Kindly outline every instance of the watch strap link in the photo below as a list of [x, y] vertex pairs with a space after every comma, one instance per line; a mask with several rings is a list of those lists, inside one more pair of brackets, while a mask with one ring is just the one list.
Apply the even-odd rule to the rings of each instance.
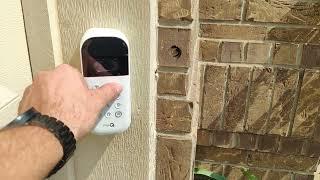
[[49, 130], [59, 141], [63, 148], [63, 154], [64, 154], [62, 158], [59, 162], [49, 174], [48, 177], [49, 177], [54, 174], [63, 167], [70, 158], [74, 152], [76, 148], [76, 141], [74, 135], [67, 126], [64, 125], [64, 123], [56, 119], [57, 118], [50, 117], [46, 115], [42, 115], [38, 112], [37, 114], [34, 118], [29, 121], [28, 122], [29, 125], [35, 125]]

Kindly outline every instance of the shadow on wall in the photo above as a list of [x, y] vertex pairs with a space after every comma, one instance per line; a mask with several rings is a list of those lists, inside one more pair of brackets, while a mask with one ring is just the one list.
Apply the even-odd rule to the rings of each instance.
[[[77, 180], [84, 180], [89, 179], [90, 174], [92, 176], [93, 172], [92, 171], [98, 168], [95, 166], [99, 166], [99, 161], [101, 161], [103, 156], [107, 156], [104, 154], [109, 145], [114, 137], [115, 136], [99, 136], [91, 134], [78, 143], [77, 150], [75, 153], [75, 166], [79, 165], [80, 166], [82, 167], [81, 177], [76, 177]], [[80, 161], [77, 154], [81, 154], [81, 159]], [[76, 167], [75, 167], [75, 169], [81, 169]], [[79, 174], [78, 172], [75, 174]]]

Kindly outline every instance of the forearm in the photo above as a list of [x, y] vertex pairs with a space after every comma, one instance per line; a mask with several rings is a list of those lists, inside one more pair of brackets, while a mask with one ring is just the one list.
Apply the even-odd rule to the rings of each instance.
[[0, 179], [8, 179], [12, 180], [19, 179], [36, 179], [44, 179], [59, 161], [63, 155], [63, 150], [61, 145], [57, 138], [53, 134], [47, 130], [43, 128], [35, 126], [24, 126], [21, 127], [0, 131]]

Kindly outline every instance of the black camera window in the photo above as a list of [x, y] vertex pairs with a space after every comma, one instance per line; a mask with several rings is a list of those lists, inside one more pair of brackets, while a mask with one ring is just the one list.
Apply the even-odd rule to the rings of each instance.
[[129, 71], [128, 52], [128, 47], [126, 43], [122, 40], [118, 38], [114, 37], [101, 37], [97, 38], [93, 38], [89, 39], [83, 44], [81, 52], [82, 56], [83, 72], [85, 77], [111, 76], [117, 76], [128, 75]]

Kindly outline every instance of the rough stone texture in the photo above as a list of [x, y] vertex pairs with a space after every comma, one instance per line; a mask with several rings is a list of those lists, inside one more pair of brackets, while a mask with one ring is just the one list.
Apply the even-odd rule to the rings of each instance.
[[212, 41], [202, 40], [200, 43], [200, 48], [199, 53], [200, 51], [200, 56], [199, 56], [201, 61], [214, 62], [218, 61], [219, 57], [219, 47], [220, 43], [217, 41]]
[[191, 131], [192, 111], [192, 103], [183, 101], [170, 100], [162, 99], [158, 99], [157, 102], [157, 109], [156, 128], [158, 132], [178, 132], [187, 133]]
[[165, 137], [158, 136], [157, 139], [156, 162], [156, 180], [185, 180], [190, 178], [190, 173], [191, 169], [190, 169], [192, 161], [191, 157], [192, 151], [192, 144], [191, 140], [181, 140], [173, 139]]
[[244, 133], [241, 133], [237, 134], [237, 143], [238, 141], [236, 148], [241, 149], [252, 150], [256, 150], [257, 146], [256, 144], [257, 140], [257, 136], [252, 134]]
[[223, 97], [225, 85], [224, 84], [226, 67], [211, 66], [207, 66], [205, 71], [204, 82], [203, 99], [202, 118], [201, 116], [202, 122], [202, 128], [207, 129], [218, 129], [220, 125], [221, 116], [223, 104]]
[[285, 43], [276, 43], [275, 48], [273, 52], [273, 64], [275, 64], [280, 65], [278, 64], [285, 65], [296, 65], [297, 50], [298, 46], [297, 44]]
[[162, 72], [158, 72], [158, 77], [157, 90], [158, 94], [165, 94], [180, 95], [185, 96], [186, 94], [187, 78], [187, 74], [181, 73], [176, 73]]
[[241, 7], [242, 3], [241, 0], [200, 0], [199, 3], [199, 13], [200, 19], [220, 20], [240, 20], [241, 16]]
[[274, 89], [273, 99], [270, 119], [267, 124], [267, 133], [280, 135], [284, 136], [288, 131], [290, 119], [290, 114], [292, 113], [293, 105], [298, 78], [299, 72], [298, 70], [291, 69], [277, 68], [276, 73]]
[[314, 176], [312, 175], [297, 174], [294, 175], [294, 180], [314, 180]]
[[241, 164], [246, 164], [247, 151], [241, 151], [243, 150], [233, 149], [223, 148], [215, 147], [197, 146], [196, 159], [199, 160], [210, 160], [216, 162], [222, 163]]
[[161, 19], [180, 20], [191, 20], [191, 1], [189, 0], [159, 0], [158, 8], [159, 14], [159, 18]]
[[199, 129], [197, 132], [197, 145], [208, 146], [212, 145], [213, 138], [213, 134], [212, 132], [207, 130]]
[[260, 135], [259, 137], [258, 135], [257, 147], [259, 151], [264, 152], [276, 152], [278, 148], [278, 144], [279, 138], [278, 136], [262, 135]]
[[307, 152], [307, 156], [312, 157], [319, 157], [320, 155], [320, 143], [318, 142], [313, 142], [315, 141], [311, 142], [308, 148]]
[[247, 15], [247, 20], [253, 21], [268, 22], [275, 22], [295, 24], [303, 24], [318, 25], [320, 22], [320, 2], [316, 3], [315, 1], [310, 1], [292, 0], [281, 0], [283, 1], [273, 0], [268, 1], [262, 0], [250, 0], [249, 3]]
[[253, 167], [270, 168], [283, 169], [295, 171], [313, 172], [316, 168], [318, 158], [313, 158], [302, 156], [286, 155], [286, 156], [279, 154], [277, 154], [256, 152], [251, 151], [253, 152], [247, 152], [249, 153], [248, 158], [248, 165]]
[[292, 178], [293, 174], [286, 172], [277, 171], [267, 170], [261, 178], [261, 180], [292, 180]]
[[319, 29], [305, 28], [291, 28], [277, 27], [273, 27], [275, 28], [271, 28], [267, 33], [267, 40], [279, 41], [292, 42], [304, 43], [308, 42], [315, 43], [319, 43], [319, 37], [315, 36], [319, 33]]
[[243, 43], [237, 42], [223, 42], [222, 44], [221, 61], [222, 62], [227, 62], [225, 63], [234, 62], [241, 62], [242, 60], [242, 56], [241, 51], [242, 53], [242, 47]]
[[288, 154], [299, 155], [301, 153], [302, 149], [304, 143], [303, 140], [295, 138], [289, 137], [281, 137], [280, 140], [279, 145], [278, 152], [282, 154]]
[[[293, 136], [312, 138], [315, 128], [319, 129], [318, 124], [319, 124], [320, 116], [320, 74], [319, 72], [313, 72], [306, 69], [304, 76], [300, 94], [296, 115], [294, 121], [292, 133]], [[319, 135], [314, 139], [320, 139]]]
[[270, 100], [272, 84], [272, 80], [273, 74], [271, 69], [267, 68], [259, 69], [261, 68], [255, 68], [253, 72], [253, 74], [250, 91], [249, 102], [248, 117], [247, 121], [246, 128], [249, 132], [256, 133], [258, 134], [265, 133], [265, 123], [267, 122], [269, 113]]
[[244, 119], [246, 103], [246, 99], [248, 91], [249, 77], [250, 69], [246, 67], [231, 67], [230, 72], [227, 91], [227, 97], [225, 111], [225, 115], [224, 126], [225, 130], [235, 132], [239, 132], [243, 131], [244, 125]]
[[320, 44], [316, 45], [304, 45], [303, 50], [302, 58], [301, 62], [301, 66], [307, 68], [311, 68], [320, 67]]
[[158, 31], [158, 63], [160, 66], [181, 67], [188, 67], [190, 62], [189, 52], [190, 40], [190, 31], [189, 29], [167, 28], [159, 28]]
[[200, 36], [203, 37], [209, 38], [224, 39], [232, 39], [253, 40], [263, 40], [266, 38], [266, 34], [267, 28], [264, 26], [260, 26], [240, 25], [234, 25], [214, 24], [201, 24], [200, 27]]
[[246, 61], [248, 63], [261, 63], [263, 64], [268, 63], [269, 58], [270, 54], [271, 46], [273, 44], [269, 43], [248, 43], [248, 48], [247, 52]]
[[206, 169], [215, 173], [222, 174], [223, 170], [223, 166], [218, 164], [213, 164], [208, 162], [202, 161], [195, 161], [195, 167], [198, 168]]

